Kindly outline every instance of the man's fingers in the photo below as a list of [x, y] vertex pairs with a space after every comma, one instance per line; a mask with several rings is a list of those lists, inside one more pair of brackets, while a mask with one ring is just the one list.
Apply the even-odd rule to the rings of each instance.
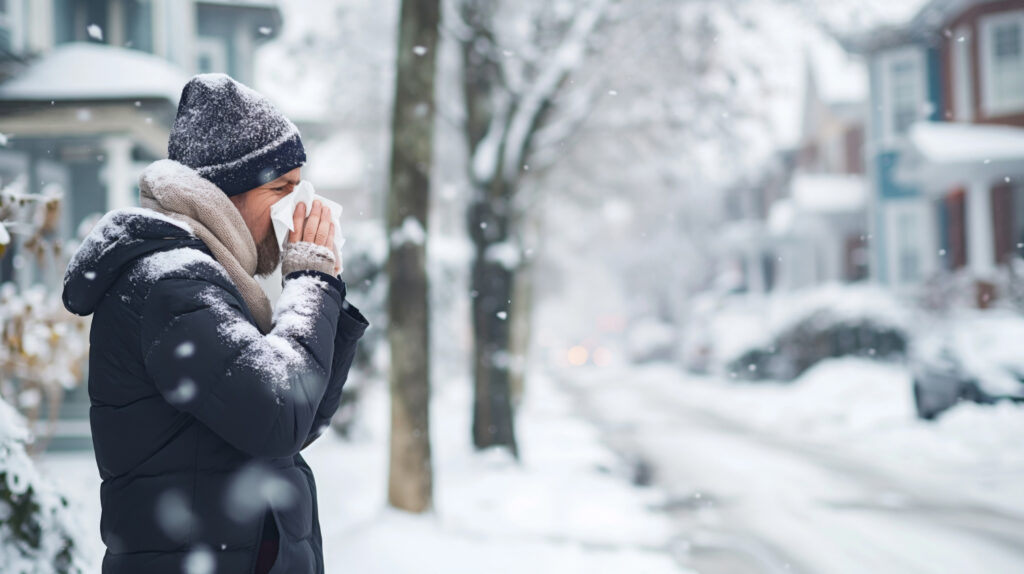
[[296, 242], [300, 240], [303, 234], [306, 219], [305, 214], [305, 203], [299, 202], [293, 214], [293, 231], [290, 231], [288, 237], [288, 242]]
[[336, 262], [334, 270], [335, 274], [339, 273], [340, 255], [335, 246], [335, 226], [332, 220], [328, 234], [327, 241], [327, 246], [331, 249], [335, 256], [335, 260]]
[[321, 218], [321, 204], [319, 200], [314, 200], [313, 206], [307, 219], [304, 231], [301, 240], [315, 243], [315, 237], [317, 233]]
[[329, 247], [327, 241], [330, 231], [330, 227], [332, 223], [330, 217], [330, 210], [326, 207], [322, 207], [320, 220], [314, 242], [321, 245]]

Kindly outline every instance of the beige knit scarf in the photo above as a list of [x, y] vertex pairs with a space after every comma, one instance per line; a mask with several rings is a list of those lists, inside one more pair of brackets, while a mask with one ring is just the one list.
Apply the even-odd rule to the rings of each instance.
[[225, 193], [190, 167], [172, 160], [159, 160], [147, 166], [139, 178], [141, 205], [190, 224], [196, 236], [206, 244], [217, 261], [223, 266], [243, 297], [261, 332], [267, 334], [272, 326], [272, 308], [268, 297], [254, 277], [257, 263], [256, 244], [241, 214]]

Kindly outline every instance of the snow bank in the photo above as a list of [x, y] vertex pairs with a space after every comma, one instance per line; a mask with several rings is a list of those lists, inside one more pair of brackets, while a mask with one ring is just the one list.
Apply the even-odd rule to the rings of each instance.
[[97, 564], [95, 554], [91, 555], [77, 543], [84, 533], [82, 526], [69, 510], [67, 501], [51, 483], [40, 475], [25, 450], [25, 442], [28, 438], [25, 419], [12, 407], [0, 398], [0, 572], [15, 574], [39, 574], [51, 572], [70, 573], [90, 572], [89, 564]]
[[1016, 127], [1000, 125], [982, 125], [951, 122], [918, 122], [911, 126], [909, 132], [909, 140], [921, 156], [930, 163], [936, 164], [993, 162], [1003, 160], [1013, 161], [1024, 158], [1024, 129]]

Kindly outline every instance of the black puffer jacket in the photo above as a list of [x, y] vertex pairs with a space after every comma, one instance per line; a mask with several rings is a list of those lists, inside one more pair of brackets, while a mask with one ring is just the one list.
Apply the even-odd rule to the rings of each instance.
[[101, 478], [101, 536], [107, 548], [102, 573], [253, 572], [264, 520], [275, 520], [281, 543], [272, 573], [324, 573], [314, 476], [298, 451], [322, 433], [338, 405], [357, 345], [369, 322], [347, 301], [344, 281], [318, 271], [293, 272], [286, 278], [274, 315], [274, 330], [262, 336], [241, 295], [201, 240], [174, 222], [148, 209], [131, 208], [109, 212], [80, 247], [65, 274], [63, 301], [74, 314], [93, 314], [88, 383], [93, 444]]

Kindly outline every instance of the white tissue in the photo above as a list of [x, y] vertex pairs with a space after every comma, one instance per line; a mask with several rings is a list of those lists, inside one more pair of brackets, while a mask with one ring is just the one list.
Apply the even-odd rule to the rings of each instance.
[[339, 267], [343, 267], [340, 259], [345, 239], [341, 233], [340, 218], [344, 206], [316, 194], [312, 184], [306, 180], [302, 180], [291, 193], [274, 203], [271, 208], [271, 217], [274, 230], [279, 244], [283, 247], [290, 231], [294, 231], [293, 216], [297, 204], [301, 202], [305, 204], [307, 217], [309, 214], [314, 200], [320, 200], [323, 205], [331, 210], [331, 219], [334, 224], [335, 244]]

